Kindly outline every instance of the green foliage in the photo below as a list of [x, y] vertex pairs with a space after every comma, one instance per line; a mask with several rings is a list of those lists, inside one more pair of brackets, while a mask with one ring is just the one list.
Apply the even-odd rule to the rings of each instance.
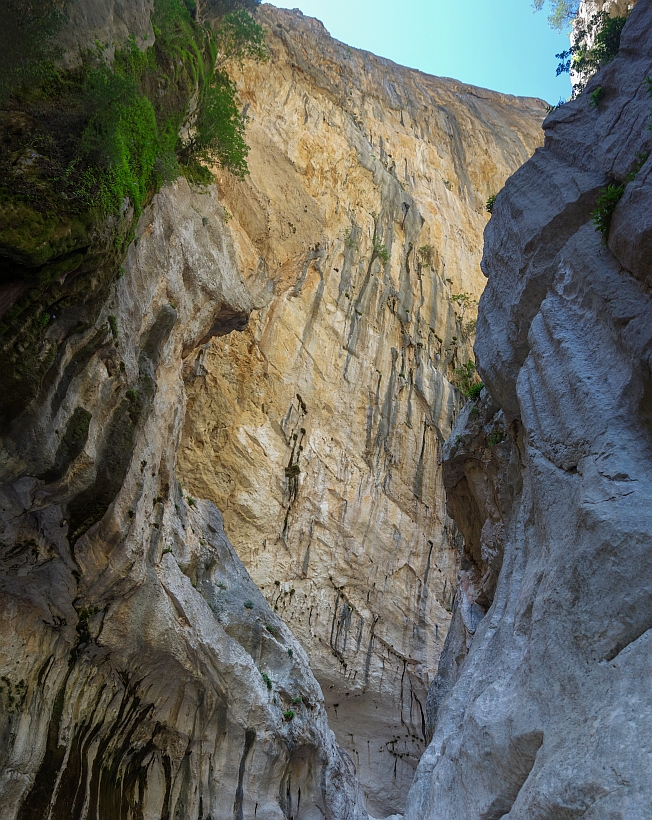
[[275, 635], [277, 631], [276, 627], [270, 624], [265, 624], [265, 627], [270, 634]]
[[596, 230], [602, 233], [605, 243], [608, 239], [613, 213], [618, 203], [624, 194], [625, 184], [616, 185], [611, 184], [600, 190], [598, 198], [596, 208], [591, 214], [592, 220], [596, 227]]
[[[13, 60], [14, 70], [3, 71], [3, 83], [12, 89], [8, 111], [25, 112], [20, 128], [11, 127], [6, 156], [29, 155], [29, 174], [19, 174], [5, 160], [0, 163], [0, 186], [41, 213], [82, 214], [93, 211], [103, 215], [117, 214], [130, 200], [136, 217], [149, 197], [164, 183], [180, 174], [178, 159], [185, 163], [184, 176], [202, 185], [213, 179], [205, 165], [221, 165], [240, 177], [247, 173], [246, 157], [248, 149], [244, 140], [245, 121], [238, 112], [235, 87], [224, 71], [213, 69], [220, 46], [224, 57], [266, 59], [262, 29], [243, 9], [240, 0], [229, 5], [236, 8], [222, 20], [215, 33], [194, 19], [183, 0], [156, 0], [152, 20], [156, 35], [155, 44], [142, 53], [133, 39], [116, 52], [112, 66], [107, 64], [101, 46], [86, 55], [82, 66], [67, 73], [41, 61], [39, 71], [28, 71], [11, 49], [0, 60]], [[29, 0], [8, 0], [0, 15], [13, 14], [14, 24], [19, 8], [27, 7], [26, 21], [37, 21], [42, 29], [39, 40], [50, 37], [62, 18], [62, 0], [44, 0], [41, 11]], [[191, 120], [187, 122], [189, 101], [198, 90], [200, 100]], [[184, 143], [179, 136], [182, 126], [193, 136]], [[36, 44], [35, 52], [46, 54], [45, 46]]]
[[245, 59], [252, 59], [259, 62], [266, 62], [269, 58], [269, 52], [265, 42], [265, 35], [264, 30], [245, 9], [238, 9], [225, 15], [216, 31], [215, 36], [217, 55], [217, 65], [221, 66], [228, 61], [236, 61], [242, 64]]
[[291, 659], [293, 656], [293, 651], [290, 647], [288, 650], [288, 655]]
[[636, 156], [636, 160], [633, 166], [631, 171], [627, 174], [626, 179], [626, 184], [634, 180], [644, 165], [647, 161], [650, 155], [648, 152], [638, 152]]
[[604, 97], [606, 93], [604, 88], [600, 85], [590, 96], [589, 107], [598, 108], [600, 102]]
[[477, 301], [473, 298], [472, 294], [465, 292], [460, 293], [451, 295], [451, 301], [455, 303], [464, 311], [473, 305], [477, 305]]
[[[255, 10], [260, 4], [260, 0], [200, 0], [201, 4], [202, 15], [206, 18], [221, 18], [229, 13], [241, 8], [250, 11]], [[187, 0], [194, 5], [194, 0]]]
[[470, 386], [466, 395], [469, 400], [476, 401], [479, 397], [481, 392], [484, 387], [483, 382], [476, 382]]
[[389, 260], [389, 252], [386, 246], [376, 238], [373, 241], [373, 255], [380, 259], [384, 263], [382, 264], [387, 264]]
[[186, 162], [197, 162], [201, 165], [219, 164], [238, 178], [243, 178], [249, 172], [246, 160], [249, 149], [244, 139], [246, 117], [241, 116], [237, 105], [235, 85], [225, 71], [216, 71], [208, 84], [204, 86], [200, 101], [199, 113], [193, 133], [182, 149], [181, 156]]
[[261, 675], [267, 687], [267, 689], [271, 691], [273, 686], [272, 681], [270, 677], [267, 673], [261, 671]]
[[[616, 57], [619, 50], [622, 30], [627, 20], [626, 16], [610, 17], [606, 12], [602, 11], [593, 15], [586, 23], [580, 22], [574, 28], [574, 42], [569, 49], [556, 55], [560, 62], [556, 71], [558, 75], [572, 71], [577, 77], [572, 97], [577, 97], [585, 88], [589, 80], [598, 70]], [[592, 40], [592, 46], [587, 44]]]
[[292, 704], [295, 705], [302, 704], [303, 701], [302, 696], [298, 696], [292, 699]]
[[[578, 0], [550, 0], [550, 11], [548, 17], [548, 22], [551, 28], [560, 32], [570, 24], [575, 18], [579, 8], [579, 4]], [[538, 11], [544, 7], [545, 0], [533, 0], [533, 8]]]
[[461, 341], [467, 341], [471, 336], [475, 334], [477, 327], [477, 319], [473, 319], [464, 323], [462, 327], [461, 336]]
[[505, 431], [502, 427], [496, 426], [487, 437], [487, 447], [492, 448], [500, 443], [505, 440], [507, 436]]
[[194, 508], [197, 506], [196, 501], [193, 497], [189, 496], [187, 498], [188, 505]]
[[350, 249], [357, 248], [356, 240], [355, 235], [355, 224], [345, 229], [344, 238], [346, 247]]
[[596, 227], [596, 230], [602, 233], [605, 243], [607, 243], [614, 210], [622, 197], [628, 184], [633, 181], [649, 157], [649, 153], [639, 152], [631, 170], [627, 175], [624, 182], [618, 185], [613, 183], [600, 190], [595, 210], [591, 214], [592, 220]]
[[434, 246], [430, 244], [427, 244], [419, 247], [418, 252], [420, 258], [423, 265], [427, 266], [432, 268], [433, 263], [434, 251]]
[[454, 374], [454, 384], [466, 398], [475, 400], [478, 397], [483, 385], [478, 378], [475, 363], [469, 359], [466, 363], [455, 369]]
[[496, 198], [497, 194], [496, 196], [495, 194], [488, 197], [485, 207], [487, 212], [491, 213], [493, 212], [493, 208]]
[[283, 715], [284, 719], [289, 721], [293, 719], [295, 716], [295, 712], [292, 710], [287, 710], [287, 711], [283, 713]]
[[253, 609], [254, 604], [253, 603], [251, 600], [247, 600], [243, 602], [244, 609], [245, 608], [249, 610]]
[[553, 111], [556, 110], [569, 101], [563, 98], [560, 98], [557, 104], [553, 105], [547, 104], [546, 107], [546, 113], [549, 114]]

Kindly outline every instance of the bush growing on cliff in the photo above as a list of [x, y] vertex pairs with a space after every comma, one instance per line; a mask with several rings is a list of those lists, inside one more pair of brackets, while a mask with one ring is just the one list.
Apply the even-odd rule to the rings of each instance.
[[[574, 86], [573, 97], [577, 97], [584, 89], [589, 80], [598, 70], [616, 57], [619, 50], [622, 31], [627, 20], [625, 16], [610, 17], [606, 12], [602, 11], [591, 16], [587, 22], [580, 22], [574, 26], [574, 42], [569, 49], [556, 55], [560, 62], [557, 68], [557, 76], [563, 73], [573, 72], [577, 79]], [[587, 44], [592, 41], [592, 46]]]
[[[0, 164], [0, 187], [10, 199], [17, 197], [41, 213], [84, 213], [94, 209], [102, 214], [117, 214], [127, 199], [132, 202], [136, 214], [162, 183], [180, 174], [179, 161], [196, 169], [188, 175], [197, 181], [208, 182], [210, 175], [198, 166], [219, 164], [240, 177], [246, 173], [245, 119], [239, 113], [235, 87], [224, 71], [214, 69], [220, 48], [223, 59], [264, 58], [263, 30], [243, 8], [253, 4], [240, 0], [227, 3], [229, 12], [211, 27], [197, 19], [196, 7], [181, 0], [155, 0], [152, 22], [156, 36], [155, 43], [142, 53], [133, 39], [116, 52], [112, 65], [108, 65], [101, 45], [86, 54], [82, 66], [68, 72], [46, 63], [46, 56], [53, 57], [52, 37], [64, 18], [64, 0], [45, 0], [40, 6], [31, 0], [9, 0], [0, 13], [5, 30], [25, 30], [26, 56], [19, 58], [12, 50], [0, 52], [1, 94], [4, 90], [7, 106], [3, 117], [8, 138], [7, 150]], [[29, 174], [17, 173], [7, 157], [30, 153]], [[190, 114], [188, 104], [196, 95], [199, 102]], [[27, 22], [19, 23], [20, 11]]]
[[468, 360], [466, 363], [455, 369], [454, 374], [454, 384], [467, 399], [476, 400], [484, 386], [478, 377], [476, 367], [474, 361]]

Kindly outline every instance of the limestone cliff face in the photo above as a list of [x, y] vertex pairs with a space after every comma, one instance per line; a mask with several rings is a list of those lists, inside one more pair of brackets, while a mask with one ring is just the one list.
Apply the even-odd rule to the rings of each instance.
[[[652, 572], [650, 497], [652, 492], [652, 309], [650, 266], [652, 238], [652, 133], [649, 128], [652, 103], [645, 80], [652, 75], [652, 5], [638, 3], [623, 31], [620, 55], [592, 79], [583, 95], [552, 113], [545, 122], [546, 146], [510, 179], [498, 197], [486, 233], [483, 266], [489, 281], [480, 303], [476, 356], [490, 396], [464, 410], [444, 454], [451, 509], [466, 537], [466, 580], [458, 592], [456, 610], [466, 612], [450, 635], [430, 702], [434, 737], [419, 766], [406, 814], [408, 820], [485, 820], [489, 818], [643, 820], [652, 812], [651, 708]], [[609, 184], [626, 186], [613, 212], [606, 245], [591, 220], [600, 190]], [[606, 91], [597, 108], [589, 106], [589, 96], [599, 85]]]
[[193, 495], [212, 499], [224, 515], [225, 528], [241, 559], [269, 602], [303, 645], [322, 688], [338, 740], [353, 756], [367, 795], [369, 810], [381, 816], [401, 809], [425, 740], [425, 698], [450, 620], [456, 573], [456, 532], [446, 514], [439, 460], [461, 399], [452, 383], [455, 369], [471, 357], [475, 307], [484, 282], [479, 268], [487, 200], [539, 145], [544, 106], [540, 101], [510, 97], [409, 70], [331, 39], [318, 21], [264, 5], [259, 17], [269, 30], [270, 63], [233, 70], [248, 118], [250, 176], [241, 184], [222, 175], [219, 186], [245, 278], [256, 305], [248, 330], [204, 347], [187, 365], [188, 412], [179, 459], [182, 481]]
[[282, 818], [296, 817], [366, 820], [351, 761], [341, 753], [328, 726], [322, 696], [303, 650], [251, 581], [224, 533], [221, 515], [212, 503], [192, 499], [176, 481], [176, 451], [184, 418], [183, 364], [200, 343], [244, 327], [253, 304], [238, 272], [234, 251], [214, 187], [193, 191], [183, 179], [160, 191], [141, 218], [123, 270], [97, 322], [90, 318], [91, 308], [66, 308], [48, 325], [48, 340], [56, 353], [34, 403], [2, 433], [0, 503], [0, 807], [3, 820], [119, 818]]

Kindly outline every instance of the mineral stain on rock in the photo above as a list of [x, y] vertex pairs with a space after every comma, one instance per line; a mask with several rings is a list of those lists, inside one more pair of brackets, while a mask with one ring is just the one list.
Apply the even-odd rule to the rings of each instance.
[[[480, 263], [486, 201], [541, 143], [542, 102], [511, 97], [422, 74], [334, 41], [317, 20], [264, 4], [258, 13], [267, 30], [271, 61], [263, 66], [248, 62], [231, 73], [247, 106], [250, 175], [240, 183], [217, 171], [241, 267], [256, 306], [247, 330], [208, 347], [200, 371], [186, 369], [188, 407], [179, 458], [182, 480], [194, 496], [210, 498], [224, 514], [226, 530], [244, 564], [270, 603], [305, 647], [322, 689], [338, 741], [354, 759], [371, 814], [383, 816], [402, 810], [425, 739], [423, 729], [426, 696], [448, 628], [451, 589], [455, 586], [458, 543], [446, 510], [440, 463], [441, 449], [461, 404], [454, 371], [472, 357], [475, 305], [483, 285]], [[471, 306], [467, 316], [452, 297], [466, 295]], [[297, 393], [310, 411], [300, 419]]]

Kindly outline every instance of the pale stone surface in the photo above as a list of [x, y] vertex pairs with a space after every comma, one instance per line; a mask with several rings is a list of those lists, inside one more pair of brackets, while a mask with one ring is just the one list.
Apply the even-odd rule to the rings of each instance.
[[[472, 554], [481, 521], [495, 523], [497, 509], [504, 528], [502, 567], [492, 605], [475, 629], [467, 658], [439, 669], [444, 695], [436, 704], [433, 741], [421, 760], [409, 799], [406, 820], [567, 820], [643, 820], [652, 814], [652, 704], [649, 687], [652, 671], [652, 517], [650, 513], [652, 441], [652, 314], [645, 214], [639, 215], [640, 203], [649, 201], [649, 160], [616, 209], [608, 248], [590, 220], [600, 187], [613, 180], [624, 181], [639, 152], [648, 153], [652, 147], [648, 126], [652, 102], [643, 83], [652, 70], [652, 4], [639, 2], [624, 29], [620, 56], [591, 81], [584, 96], [554, 112], [546, 122], [546, 147], [510, 179], [497, 200], [487, 231], [483, 266], [489, 281], [481, 301], [476, 350], [481, 373], [500, 410], [512, 442], [505, 442], [501, 469], [488, 476], [494, 486], [471, 480], [483, 463], [491, 406], [464, 410], [446, 451], [452, 495], [465, 490], [472, 503], [458, 506], [458, 524], [470, 536], [466, 558], [479, 573], [497, 546], [483, 524], [480, 562]], [[511, 482], [515, 497], [500, 505], [505, 470], [519, 467]], [[589, 94], [600, 84], [607, 92], [598, 109], [588, 107]], [[451, 658], [456, 661], [463, 640], [451, 639]], [[627, 218], [635, 228], [628, 237]]]
[[59, 350], [35, 404], [2, 435], [0, 498], [0, 803], [2, 820], [195, 819], [293, 818], [341, 820], [367, 820], [351, 761], [340, 751], [328, 726], [320, 687], [310, 671], [306, 654], [254, 585], [224, 534], [221, 515], [211, 502], [198, 501], [183, 493], [176, 479], [176, 453], [184, 416], [183, 360], [209, 336], [244, 328], [253, 304], [238, 272], [234, 252], [215, 187], [191, 191], [183, 179], [163, 189], [142, 215], [120, 279], [97, 322], [88, 325], [85, 309], [68, 308], [48, 326]]
[[[318, 21], [264, 5], [260, 19], [268, 27], [271, 62], [233, 70], [247, 116], [250, 174], [242, 184], [221, 175], [221, 192], [248, 285], [257, 305], [247, 332], [207, 347], [188, 367], [189, 410], [180, 455], [181, 478], [193, 494], [212, 499], [224, 514], [226, 531], [256, 583], [305, 648], [326, 697], [332, 727], [355, 762], [369, 800], [369, 812], [381, 817], [402, 810], [417, 760], [425, 746], [425, 697], [448, 628], [455, 578], [456, 542], [446, 515], [439, 459], [460, 399], [450, 382], [455, 367], [470, 358], [475, 307], [451, 300], [460, 293], [478, 299], [484, 282], [479, 267], [486, 201], [541, 142], [542, 101], [507, 96], [409, 70], [332, 40]], [[373, 251], [374, 239], [388, 251], [387, 264]]]
[[115, 49], [123, 46], [132, 36], [141, 50], [154, 42], [154, 33], [150, 18], [155, 0], [72, 0], [66, 7], [68, 20], [59, 37], [63, 50], [63, 64], [69, 67], [81, 62], [82, 53], [91, 49], [98, 43], [102, 45], [106, 57], [112, 59]]

